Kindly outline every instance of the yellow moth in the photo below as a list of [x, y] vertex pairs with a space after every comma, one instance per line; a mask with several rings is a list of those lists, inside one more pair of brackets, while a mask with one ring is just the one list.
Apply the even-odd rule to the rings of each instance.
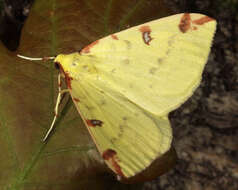
[[[54, 58], [54, 63], [59, 66], [60, 72], [64, 74], [68, 90], [61, 90], [60, 85], [55, 111], [58, 112], [58, 107], [62, 92], [69, 91], [75, 105], [82, 118], [100, 153], [107, 164], [117, 175], [123, 178], [128, 178], [134, 176], [144, 170], [156, 159], [168, 151], [171, 147], [172, 133], [168, 117], [168, 113], [175, 109], [190, 97], [201, 81], [201, 76], [209, 54], [212, 41], [216, 27], [216, 21], [210, 17], [200, 14], [195, 14], [183, 13], [152, 21], [108, 36], [92, 43], [78, 52], [70, 54], [61, 54]], [[56, 120], [56, 116], [45, 138], [46, 139]]]

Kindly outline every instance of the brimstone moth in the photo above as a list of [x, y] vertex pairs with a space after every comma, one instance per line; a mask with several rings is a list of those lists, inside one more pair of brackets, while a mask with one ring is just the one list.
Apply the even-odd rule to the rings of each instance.
[[[183, 13], [152, 21], [105, 37], [92, 43], [78, 52], [70, 54], [61, 54], [54, 58], [54, 63], [58, 65], [61, 73], [65, 78], [68, 89], [62, 91], [59, 84], [59, 93], [56, 106], [56, 114], [62, 92], [69, 91], [73, 101], [96, 145], [100, 153], [107, 164], [117, 175], [123, 178], [128, 178], [136, 175], [148, 167], [155, 159], [168, 151], [171, 147], [172, 133], [168, 117], [168, 113], [175, 109], [190, 97], [201, 81], [201, 76], [209, 54], [212, 41], [216, 27], [216, 21], [210, 17], [200, 14], [195, 14]], [[55, 117], [51, 127], [53, 127], [56, 117]], [[48, 131], [46, 138], [50, 131]], [[24, 58], [28, 57], [20, 56]]]

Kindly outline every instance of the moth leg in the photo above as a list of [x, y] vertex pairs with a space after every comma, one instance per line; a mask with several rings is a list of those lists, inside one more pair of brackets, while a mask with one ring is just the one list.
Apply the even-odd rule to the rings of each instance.
[[50, 127], [45, 136], [43, 139], [43, 142], [46, 141], [46, 140], [53, 129], [58, 115], [58, 109], [62, 99], [62, 95], [63, 95], [67, 92], [69, 92], [69, 90], [67, 89], [62, 90], [61, 87], [61, 76], [59, 72], [58, 77], [58, 94], [55, 107], [54, 112], [54, 117]]

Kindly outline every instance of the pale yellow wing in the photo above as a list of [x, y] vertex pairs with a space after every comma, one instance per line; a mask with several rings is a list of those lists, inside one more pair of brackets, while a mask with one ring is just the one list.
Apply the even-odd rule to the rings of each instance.
[[196, 14], [179, 14], [150, 22], [109, 36], [94, 42], [82, 50], [81, 52], [68, 55], [60, 55], [54, 60], [60, 64], [61, 68], [65, 74], [67, 84], [77, 108], [85, 122], [100, 152], [108, 164], [118, 175], [128, 177], [132, 176], [149, 166], [152, 161], [158, 156], [169, 150], [171, 143], [171, 129], [166, 115], [185, 101], [192, 93], [198, 85], [201, 79], [201, 75], [209, 53], [212, 40], [215, 31], [216, 23], [214, 20], [204, 15]]
[[[74, 57], [75, 62], [88, 67], [93, 67], [92, 69], [102, 81], [100, 85], [112, 88], [145, 109], [157, 115], [164, 115], [176, 108], [188, 98], [196, 88], [200, 82], [203, 69], [207, 60], [216, 26], [216, 21], [204, 15], [198, 14], [179, 14], [146, 23], [112, 35], [99, 40], [91, 44], [80, 52], [81, 56]], [[79, 75], [87, 70], [79, 67], [73, 68], [69, 65], [64, 67], [72, 72], [75, 70]], [[83, 73], [85, 77], [90, 73]]]
[[148, 167], [153, 160], [166, 152], [170, 149], [172, 138], [172, 134], [169, 122], [167, 116], [161, 117], [156, 116], [144, 110], [120, 94], [108, 88], [98, 88], [96, 81], [81, 81], [71, 80], [72, 90], [71, 94], [77, 108], [85, 122], [86, 126], [88, 127], [89, 131], [95, 142], [99, 151], [106, 162], [113, 171], [120, 176], [124, 177], [128, 177], [132, 176]]

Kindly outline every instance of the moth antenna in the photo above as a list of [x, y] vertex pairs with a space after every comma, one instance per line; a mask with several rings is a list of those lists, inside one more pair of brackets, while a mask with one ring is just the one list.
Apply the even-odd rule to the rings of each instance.
[[27, 60], [35, 61], [39, 61], [44, 60], [42, 61], [51, 60], [55, 59], [55, 56], [49, 57], [35, 58], [25, 56], [18, 54], [17, 53], [17, 57]]
[[61, 90], [61, 75], [59, 72], [58, 77], [58, 94], [55, 107], [54, 112], [54, 117], [50, 127], [45, 136], [43, 139], [43, 142], [46, 141], [54, 127], [58, 114], [58, 109], [61, 102], [62, 93], [63, 95], [65, 92], [69, 92], [69, 90], [67, 89]]

